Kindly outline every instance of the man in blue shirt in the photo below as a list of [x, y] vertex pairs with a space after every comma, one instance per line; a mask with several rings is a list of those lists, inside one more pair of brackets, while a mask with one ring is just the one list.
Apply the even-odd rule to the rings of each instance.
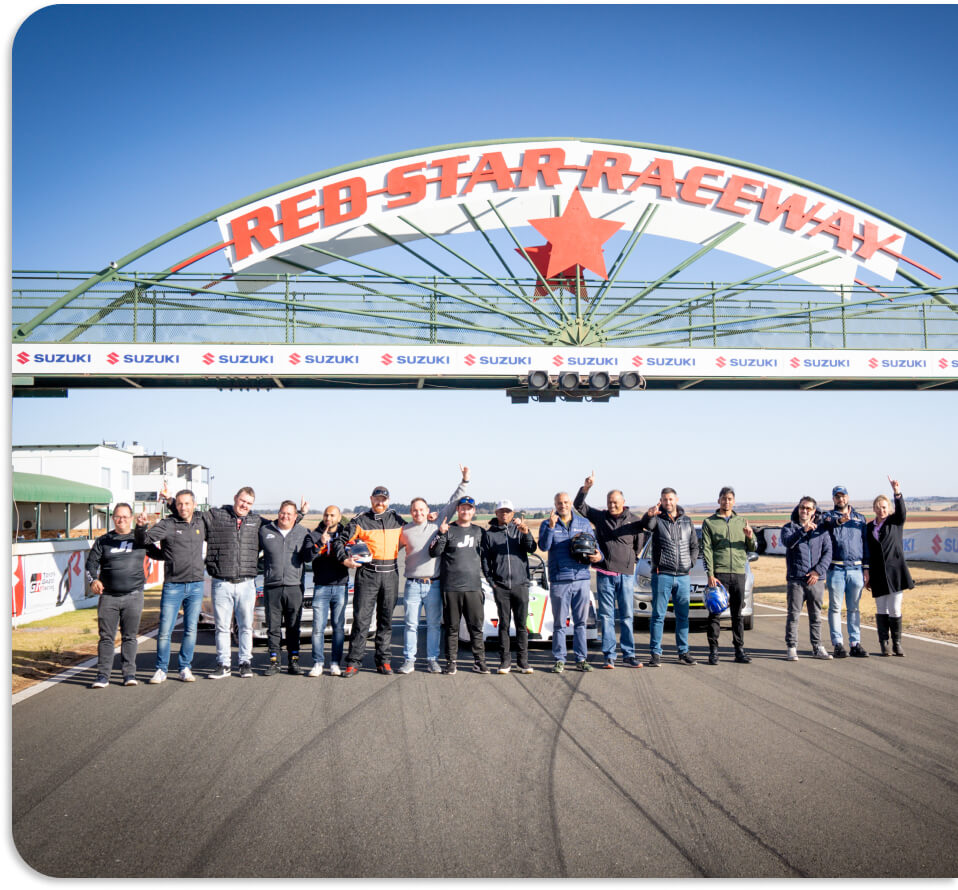
[[[564, 670], [567, 653], [565, 626], [570, 609], [573, 623], [573, 648], [578, 670], [587, 672], [593, 670], [588, 662], [586, 627], [589, 611], [591, 579], [589, 566], [576, 561], [571, 554], [571, 539], [579, 533], [592, 534], [592, 527], [586, 519], [572, 510], [572, 499], [567, 492], [558, 492], [554, 499], [554, 508], [549, 518], [541, 524], [538, 545], [540, 550], [548, 553], [548, 567], [550, 586], [550, 600], [553, 616], [552, 650], [555, 661], [553, 672], [560, 673]], [[592, 562], [601, 562], [602, 554], [598, 552], [592, 555]]]
[[828, 591], [828, 621], [834, 658], [844, 658], [847, 654], [843, 645], [841, 614], [843, 600], [846, 611], [846, 620], [851, 657], [869, 657], [860, 640], [860, 619], [859, 602], [862, 591], [869, 581], [866, 539], [866, 518], [849, 505], [847, 488], [837, 484], [832, 491], [834, 509], [823, 514], [822, 525], [830, 534], [832, 545], [831, 562], [827, 571], [826, 584]]

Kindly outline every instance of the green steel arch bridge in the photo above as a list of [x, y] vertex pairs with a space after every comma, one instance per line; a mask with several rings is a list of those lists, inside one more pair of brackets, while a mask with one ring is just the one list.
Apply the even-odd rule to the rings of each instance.
[[[79, 387], [217, 386], [238, 388], [352, 386], [500, 388], [520, 397], [539, 370], [537, 399], [557, 389], [569, 397], [615, 393], [619, 385], [678, 388], [958, 388], [958, 253], [917, 229], [837, 191], [748, 162], [666, 146], [564, 138], [459, 144], [408, 152], [312, 174], [218, 208], [159, 237], [95, 272], [15, 270], [12, 277], [12, 362], [14, 395], [48, 395]], [[182, 244], [182, 258], [158, 272], [136, 267]], [[196, 240], [216, 226], [220, 236], [204, 247]]]

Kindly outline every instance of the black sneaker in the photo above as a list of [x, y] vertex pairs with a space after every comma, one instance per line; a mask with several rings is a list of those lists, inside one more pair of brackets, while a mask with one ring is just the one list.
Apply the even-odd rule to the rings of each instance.
[[299, 660], [298, 656], [292, 656], [289, 661], [287, 669], [288, 674], [293, 675], [299, 675], [302, 673], [299, 665]]
[[863, 658], [868, 658], [869, 654], [860, 643], [855, 643], [850, 650], [850, 654], [852, 657]]
[[661, 656], [656, 653], [652, 653], [647, 664], [648, 667], [660, 667], [661, 661]]
[[681, 664], [690, 665], [695, 665], [696, 663], [695, 659], [686, 651], [686, 652], [679, 653], [677, 661]]
[[447, 664], [445, 672], [448, 675], [455, 675], [457, 672], [457, 666], [456, 662], [451, 662]]
[[845, 658], [848, 654], [841, 643], [834, 645], [833, 656], [835, 658]]
[[751, 663], [752, 659], [751, 658], [744, 649], [737, 649], [735, 653], [734, 662], [742, 664], [747, 664]]
[[250, 662], [240, 663], [238, 674], [239, 678], [251, 678], [253, 675]]
[[487, 664], [476, 662], [473, 667], [473, 671], [480, 674], [490, 674], [490, 671], [486, 665]]
[[271, 676], [276, 674], [280, 672], [281, 667], [280, 663], [276, 660], [270, 660], [265, 669], [264, 674], [267, 676]]
[[220, 679], [228, 677], [231, 675], [231, 670], [230, 665], [218, 664], [216, 668], [209, 676], [210, 679]]
[[717, 665], [719, 662], [719, 657], [717, 649], [710, 649], [708, 657], [708, 665]]

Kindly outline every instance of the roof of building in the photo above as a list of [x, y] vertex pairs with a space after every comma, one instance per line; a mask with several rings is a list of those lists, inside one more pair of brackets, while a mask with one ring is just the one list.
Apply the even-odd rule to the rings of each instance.
[[18, 502], [62, 503], [108, 504], [113, 501], [113, 495], [109, 489], [47, 475], [13, 472], [13, 490], [14, 500]]

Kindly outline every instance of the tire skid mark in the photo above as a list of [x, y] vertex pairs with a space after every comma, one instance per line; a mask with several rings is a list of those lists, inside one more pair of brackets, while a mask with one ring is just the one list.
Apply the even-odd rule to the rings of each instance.
[[[522, 687], [556, 725], [553, 742], [553, 758], [550, 764], [550, 805], [557, 818], [554, 790], [555, 774], [555, 758], [560, 740], [563, 735], [579, 750], [586, 760], [596, 768], [626, 801], [630, 803], [689, 864], [700, 877], [708, 876], [707, 869], [699, 863], [693, 852], [685, 848], [654, 815], [649, 812], [589, 751], [575, 736], [564, 727], [564, 720], [578, 692], [586, 701], [590, 698], [580, 691], [582, 677], [573, 682], [566, 678], [566, 683], [570, 686], [571, 694], [563, 709], [561, 718], [554, 717], [543, 704], [527, 687]], [[614, 726], [618, 726], [617, 722], [607, 713], [610, 723]], [[555, 833], [558, 838], [558, 825], [554, 818]], [[565, 862], [562, 858], [563, 876], [565, 876]], [[642, 742], [643, 746], [650, 750], [646, 744]]]
[[[651, 744], [620, 723], [616, 717], [587, 693], [581, 693], [581, 698], [606, 717], [612, 726], [632, 741], [636, 743], [658, 760], [696, 796], [709, 804], [760, 847], [792, 873], [800, 877], [810, 877], [807, 873], [794, 864], [782, 853], [774, 848], [752, 829], [745, 824], [720, 801], [698, 786], [678, 763], [660, 752]], [[709, 876], [707, 869], [698, 866], [704, 876]], [[609, 775], [602, 767], [596, 764], [605, 774]], [[573, 743], [580, 745], [574, 738]], [[620, 786], [610, 777], [611, 781]]]
[[[719, 682], [713, 681], [714, 691], [733, 699], [734, 703], [761, 717], [811, 747], [816, 755], [821, 749], [821, 735], [810, 736], [797, 731], [794, 724], [771, 718], [768, 707], [781, 711], [794, 720], [794, 714], [778, 702], [747, 689], [739, 688], [733, 698]], [[861, 764], [833, 752], [829, 755], [866, 779], [879, 785], [883, 795], [894, 794], [902, 808], [910, 811], [920, 820], [927, 820], [929, 804], [919, 804], [898, 791], [888, 786], [886, 779], [875, 776], [863, 768]], [[958, 789], [958, 782], [915, 763], [915, 748], [892, 740], [880, 731], [859, 722], [859, 725], [876, 735], [897, 751], [903, 754], [911, 766], [927, 774], [932, 780]], [[875, 758], [887, 759], [891, 756], [889, 752], [839, 729], [803, 714], [801, 719], [803, 726], [811, 725], [825, 733], [840, 736], [843, 740], [867, 749]], [[848, 714], [834, 709], [826, 709], [818, 696], [813, 703], [845, 721], [849, 720]], [[743, 694], [761, 702], [764, 708], [750, 706], [740, 699]], [[938, 816], [946, 821], [952, 821], [954, 815], [938, 812]], [[935, 764], [952, 773], [953, 768], [943, 764]], [[876, 762], [876, 769], [880, 768]]]
[[394, 692], [394, 682], [380, 688], [341, 714], [337, 720], [309, 735], [298, 734], [299, 744], [253, 787], [222, 817], [220, 826], [187, 862], [183, 863], [181, 874], [204, 874], [204, 868], [210, 864], [211, 853], [219, 849], [223, 840], [233, 835], [232, 823], [236, 814], [246, 814], [257, 811], [257, 801], [262, 799], [264, 789], [267, 790], [287, 772], [301, 762], [304, 751], [319, 743], [323, 737], [334, 731], [338, 733], [342, 731], [342, 721], [352, 719], [360, 715], [383, 698]]

